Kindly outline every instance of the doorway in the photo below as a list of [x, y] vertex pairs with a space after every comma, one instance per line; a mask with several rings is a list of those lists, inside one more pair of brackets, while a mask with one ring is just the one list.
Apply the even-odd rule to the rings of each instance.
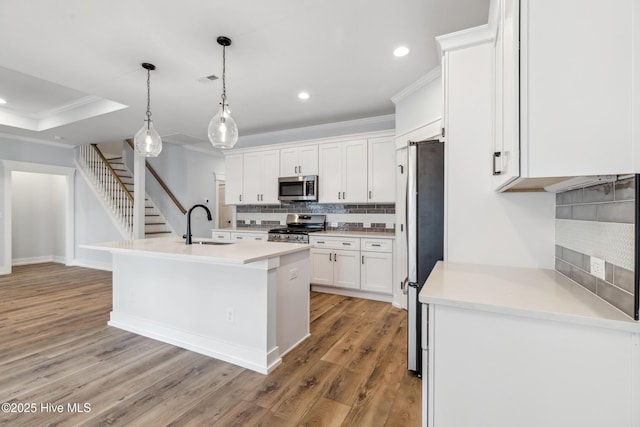
[[[2, 187], [4, 196], [2, 209], [3, 225], [3, 238], [0, 274], [10, 274], [12, 269], [14, 254], [19, 258], [18, 263], [31, 263], [47, 261], [63, 262], [68, 265], [72, 263], [74, 256], [74, 184], [75, 168], [3, 160], [4, 173]], [[52, 214], [54, 219], [48, 218], [46, 227], [40, 228], [34, 224], [31, 228], [26, 221], [37, 219]], [[34, 189], [34, 193], [24, 194], [29, 185], [45, 185], [46, 188]], [[21, 241], [14, 250], [14, 231], [20, 234]], [[34, 253], [33, 248], [27, 249], [27, 245], [41, 245]], [[14, 221], [14, 215], [24, 215], [28, 217]], [[47, 193], [55, 190], [55, 197]], [[48, 230], [52, 225], [57, 230]], [[47, 233], [46, 239], [42, 233]]]

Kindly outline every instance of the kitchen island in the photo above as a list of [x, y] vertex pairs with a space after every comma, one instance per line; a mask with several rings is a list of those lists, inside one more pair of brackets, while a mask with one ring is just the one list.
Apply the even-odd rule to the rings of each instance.
[[637, 427], [640, 422], [640, 324], [574, 282], [553, 270], [444, 262], [438, 262], [418, 297], [423, 304], [423, 331], [429, 329], [423, 338], [423, 425], [432, 427], [447, 426], [472, 427], [604, 426]]
[[173, 237], [121, 241], [82, 245], [86, 248], [111, 252], [113, 259], [113, 305], [109, 325], [168, 343], [238, 365], [265, 374], [270, 372], [281, 363], [281, 357], [309, 336], [309, 245], [302, 244], [250, 241], [225, 244], [215, 243], [185, 245], [184, 239]]

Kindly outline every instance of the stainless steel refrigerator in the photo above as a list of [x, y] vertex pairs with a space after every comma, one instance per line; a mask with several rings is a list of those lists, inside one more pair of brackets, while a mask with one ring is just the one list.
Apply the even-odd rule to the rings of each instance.
[[410, 142], [408, 149], [407, 178], [407, 210], [408, 308], [408, 370], [415, 371], [418, 376], [422, 376], [422, 353], [421, 332], [422, 324], [420, 304], [418, 300], [418, 294], [437, 261], [443, 259], [444, 233], [444, 143], [436, 140]]

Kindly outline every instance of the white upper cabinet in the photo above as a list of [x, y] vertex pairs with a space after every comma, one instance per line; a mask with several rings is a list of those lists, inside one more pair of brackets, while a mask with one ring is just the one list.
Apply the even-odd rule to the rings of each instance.
[[225, 187], [225, 203], [231, 205], [243, 203], [243, 164], [244, 154], [231, 154], [225, 156], [225, 174], [226, 178]]
[[319, 203], [354, 203], [367, 201], [367, 140], [362, 140], [350, 141], [319, 145]]
[[633, 65], [640, 53], [632, 40], [639, 24], [634, 16], [634, 0], [607, 2], [592, 0], [576, 2], [549, 0], [495, 0], [499, 3], [500, 18], [495, 47], [496, 73], [496, 125], [494, 153], [501, 153], [494, 159], [495, 187], [506, 190], [526, 178], [536, 178], [624, 173], [633, 172]]
[[318, 175], [318, 145], [309, 145], [309, 146], [285, 148], [280, 150], [280, 176], [284, 177], [291, 176]]
[[385, 138], [371, 139], [368, 142], [368, 184], [367, 201], [374, 203], [394, 203], [396, 196], [395, 190], [396, 178], [395, 172], [396, 164], [395, 143], [393, 139]]
[[247, 153], [244, 154], [243, 189], [243, 203], [248, 204], [270, 204], [279, 203], [278, 198], [279, 154], [280, 153], [276, 150]]

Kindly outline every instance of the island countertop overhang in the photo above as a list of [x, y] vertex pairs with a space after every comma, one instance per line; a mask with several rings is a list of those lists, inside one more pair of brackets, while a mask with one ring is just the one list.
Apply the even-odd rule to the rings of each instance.
[[[83, 248], [106, 251], [113, 253], [144, 255], [160, 258], [195, 261], [205, 263], [235, 265], [241, 266], [297, 252], [310, 250], [308, 244], [255, 241], [246, 241], [215, 245], [201, 244], [186, 245], [183, 238], [176, 237], [163, 237], [158, 238], [105, 242], [79, 245]], [[211, 239], [196, 239], [208, 242]]]

